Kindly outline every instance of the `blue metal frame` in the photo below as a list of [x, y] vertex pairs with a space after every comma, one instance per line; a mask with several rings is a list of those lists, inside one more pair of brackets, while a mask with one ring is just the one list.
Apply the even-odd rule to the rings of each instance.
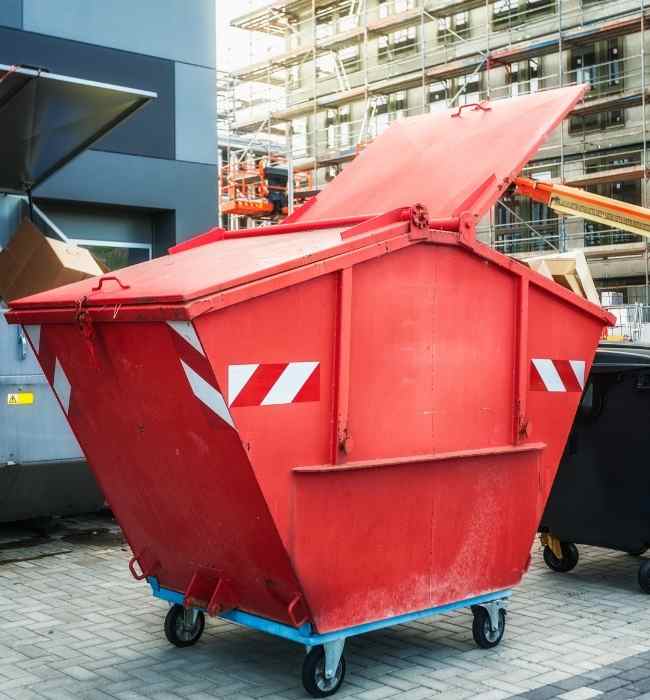
[[[296, 628], [236, 609], [222, 613], [218, 617], [231, 622], [277, 636], [308, 646], [316, 646], [395, 625], [407, 623], [420, 618], [504, 599], [510, 597], [512, 591], [507, 589], [419, 611], [408, 613], [323, 634], [314, 634], [309, 623]], [[160, 587], [159, 583], [155, 577], [148, 577], [148, 581], [152, 589], [153, 595], [172, 604], [183, 605], [184, 595], [178, 592]]]

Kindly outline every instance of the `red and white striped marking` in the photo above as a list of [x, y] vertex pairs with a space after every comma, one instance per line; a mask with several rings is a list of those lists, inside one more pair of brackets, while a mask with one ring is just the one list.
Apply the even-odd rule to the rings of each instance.
[[61, 364], [59, 358], [44, 350], [45, 357], [41, 357], [41, 325], [24, 325], [23, 330], [30, 340], [33, 350], [40, 361], [45, 375], [61, 405], [66, 415], [69, 414], [71, 395], [72, 390], [70, 382], [66, 373]]
[[320, 363], [316, 361], [303, 361], [271, 364], [240, 364], [228, 366], [228, 405], [232, 407], [280, 405], [303, 402], [318, 401], [320, 397]]
[[185, 374], [191, 389], [196, 398], [209, 410], [234, 429], [234, 423], [223, 396], [220, 391], [212, 370], [192, 323], [183, 321], [167, 321], [168, 325], [173, 330], [181, 366]]
[[564, 392], [583, 392], [585, 381], [585, 371], [586, 363], [582, 360], [564, 360], [533, 358], [531, 362], [530, 379], [530, 387], [532, 391], [542, 391], [559, 393]]

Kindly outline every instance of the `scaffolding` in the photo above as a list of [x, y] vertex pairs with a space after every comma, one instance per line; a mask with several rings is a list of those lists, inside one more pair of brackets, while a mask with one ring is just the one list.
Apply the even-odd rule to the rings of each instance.
[[[526, 168], [525, 175], [566, 183], [647, 206], [646, 102], [648, 97], [646, 35], [648, 14], [642, 0], [371, 0], [277, 0], [238, 18], [231, 23], [240, 29], [282, 37], [284, 50], [242, 67], [232, 75], [241, 103], [231, 124], [238, 138], [275, 138], [296, 173], [310, 173], [313, 190], [318, 190], [394, 119], [486, 99], [492, 100], [579, 83], [591, 83], [590, 93]], [[583, 247], [603, 251], [597, 265], [601, 287], [613, 284], [648, 286], [647, 246], [633, 235], [572, 219], [559, 219], [547, 209], [508, 193], [479, 227], [482, 238], [504, 253], [519, 255], [547, 250]], [[628, 246], [621, 260], [609, 251]]]

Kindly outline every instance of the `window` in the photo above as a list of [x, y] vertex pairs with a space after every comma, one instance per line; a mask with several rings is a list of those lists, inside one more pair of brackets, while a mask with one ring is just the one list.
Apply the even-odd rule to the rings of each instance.
[[369, 130], [372, 138], [374, 138], [387, 128], [391, 122], [400, 117], [404, 116], [407, 106], [407, 95], [406, 91], [400, 91], [387, 95], [381, 95], [376, 98], [374, 110], [375, 114], [375, 121], [369, 125]]
[[469, 12], [463, 12], [450, 16], [439, 18], [438, 23], [437, 33], [439, 41], [456, 41], [460, 38], [468, 38], [470, 34]]
[[623, 46], [620, 39], [613, 39], [608, 41], [601, 41], [593, 44], [575, 47], [571, 52], [570, 59], [570, 80], [579, 84], [584, 83], [590, 84], [592, 88], [587, 95], [587, 99], [618, 92], [623, 89], [624, 74], [623, 67]]
[[[585, 221], [585, 246], [605, 245], [634, 242], [639, 237], [628, 232], [613, 228], [609, 225], [601, 224], [594, 222]], [[587, 186], [587, 190], [596, 194], [632, 204], [641, 205], [641, 184], [640, 180], [605, 183]]]
[[325, 179], [328, 183], [335, 178], [341, 171], [341, 167], [338, 163], [333, 165], [330, 165], [325, 168]]
[[456, 79], [454, 94], [458, 94], [457, 103], [459, 105], [475, 103], [480, 101], [481, 77], [479, 73], [467, 74]]
[[[509, 209], [515, 212], [516, 216], [498, 203], [495, 208], [495, 224], [496, 248], [501, 252], [508, 254], [546, 250], [551, 249], [541, 236], [557, 244], [558, 238], [558, 219], [556, 214], [545, 205], [520, 196], [510, 194], [504, 195], [503, 200]], [[528, 223], [539, 235], [530, 230], [522, 221]]]
[[382, 19], [386, 18], [392, 14], [398, 14], [415, 8], [416, 0], [380, 0], [378, 5], [379, 13], [379, 18]]
[[77, 239], [71, 239], [72, 242], [90, 251], [93, 256], [110, 271], [116, 270], [145, 261], [150, 260], [152, 256], [152, 248], [151, 244], [135, 243], [111, 242]]
[[539, 57], [511, 64], [507, 72], [507, 82], [511, 87], [511, 92], [512, 96], [537, 92], [540, 90], [540, 80], [542, 75], [541, 66], [541, 57]]
[[449, 91], [448, 81], [439, 81], [429, 85], [429, 95], [428, 93], [429, 111], [432, 112], [442, 110], [447, 108], [447, 100], [450, 98]]
[[416, 27], [409, 27], [379, 37], [378, 44], [378, 58], [381, 60], [391, 60], [417, 48], [417, 31]]
[[492, 21], [494, 28], [499, 28], [511, 24], [516, 15], [517, 7], [517, 0], [496, 0], [493, 7]]
[[508, 27], [521, 25], [535, 18], [540, 14], [552, 13], [556, 11], [556, 0], [498, 0], [494, 4], [492, 18], [493, 27], [496, 29], [504, 29]]
[[300, 87], [300, 66], [296, 65], [291, 67], [287, 71], [287, 86], [289, 90], [293, 90]]
[[551, 12], [555, 12], [555, 0], [528, 0], [525, 4], [527, 18], [530, 18], [540, 14]]
[[318, 78], [330, 78], [336, 76], [335, 54], [328, 52], [317, 57], [316, 62], [316, 73]]
[[316, 39], [321, 40], [330, 37], [335, 33], [336, 9], [336, 4], [330, 5], [317, 9], [316, 14]]
[[306, 117], [296, 119], [292, 121], [292, 153], [295, 158], [303, 158], [307, 156], [308, 144], [308, 123]]
[[351, 134], [351, 110], [350, 105], [343, 105], [339, 107], [327, 109], [326, 114], [326, 139], [328, 149], [336, 149], [349, 147], [352, 143]]
[[342, 5], [335, 3], [324, 7], [318, 8], [316, 12], [316, 40], [322, 40], [332, 36], [338, 32], [346, 31], [354, 28], [358, 25], [359, 15], [354, 12], [350, 13], [350, 6]]
[[338, 58], [342, 67], [345, 72], [355, 72], [361, 69], [361, 60], [360, 45], [354, 45], [343, 48], [338, 51]]
[[[606, 95], [615, 94], [623, 90], [624, 84], [622, 42], [618, 39], [607, 40], [588, 45], [575, 47], [571, 52], [569, 81], [579, 83], [587, 83], [592, 86], [586, 97], [587, 100]], [[626, 113], [621, 109], [590, 113], [572, 117], [569, 123], [570, 134], [588, 133], [595, 131], [624, 126]]]

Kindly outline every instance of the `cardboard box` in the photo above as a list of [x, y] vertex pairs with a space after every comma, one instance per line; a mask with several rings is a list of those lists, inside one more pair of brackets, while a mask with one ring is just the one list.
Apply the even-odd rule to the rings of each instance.
[[5, 248], [0, 251], [0, 297], [7, 302], [70, 283], [102, 274], [102, 270], [89, 251], [73, 244], [67, 244], [43, 235], [30, 220], [24, 219]]

